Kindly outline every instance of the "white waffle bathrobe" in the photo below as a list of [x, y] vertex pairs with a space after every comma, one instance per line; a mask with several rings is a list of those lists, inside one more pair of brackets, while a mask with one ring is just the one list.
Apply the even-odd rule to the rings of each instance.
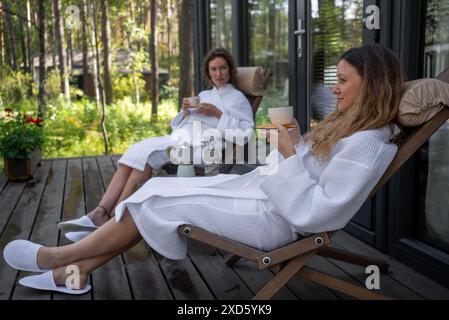
[[183, 259], [186, 255], [186, 237], [177, 235], [177, 227], [182, 224], [192, 224], [217, 234], [262, 250], [270, 250], [293, 241], [297, 239], [298, 233], [303, 234], [335, 230], [344, 227], [360, 208], [375, 185], [381, 177], [396, 153], [397, 146], [388, 142], [392, 136], [389, 128], [385, 127], [380, 129], [361, 131], [339, 141], [332, 150], [330, 160], [324, 163], [319, 163], [302, 140], [296, 147], [297, 154], [279, 162], [277, 173], [270, 175], [261, 175], [260, 167], [246, 175], [221, 175], [210, 177], [176, 178], [163, 177], [150, 179], [142, 188], [118, 205], [116, 209], [116, 220], [118, 223], [127, 207], [140, 233], [150, 246], [166, 257], [172, 259]]
[[209, 103], [214, 105], [223, 112], [221, 118], [212, 117], [199, 114], [193, 111], [188, 115], [185, 118], [182, 111], [175, 116], [171, 122], [171, 126], [173, 130], [171, 135], [150, 138], [139, 142], [131, 146], [118, 162], [141, 171], [143, 171], [147, 163], [153, 168], [158, 169], [169, 162], [169, 158], [166, 154], [166, 149], [170, 146], [178, 145], [177, 133], [175, 132], [180, 129], [187, 130], [192, 138], [192, 127], [193, 121], [201, 121], [201, 133], [210, 128], [215, 128], [219, 130], [223, 138], [225, 138], [224, 129], [241, 129], [243, 132], [254, 127], [252, 109], [247, 99], [242, 92], [234, 88], [233, 84], [228, 84], [218, 89], [215, 87], [210, 90], [206, 90], [199, 93], [201, 103]]

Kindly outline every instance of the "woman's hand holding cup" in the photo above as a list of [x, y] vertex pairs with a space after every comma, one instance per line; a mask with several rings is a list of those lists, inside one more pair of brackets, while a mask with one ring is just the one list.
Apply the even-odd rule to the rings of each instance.
[[296, 154], [296, 150], [294, 146], [299, 142], [301, 137], [299, 125], [296, 119], [293, 117], [291, 123], [296, 127], [292, 129], [287, 129], [282, 125], [275, 123], [277, 130], [270, 130], [266, 133], [267, 139], [269, 143], [274, 145], [277, 150], [286, 158]]

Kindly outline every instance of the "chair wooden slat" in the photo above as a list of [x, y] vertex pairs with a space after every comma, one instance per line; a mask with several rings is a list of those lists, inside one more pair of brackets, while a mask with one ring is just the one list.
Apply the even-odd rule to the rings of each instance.
[[436, 131], [449, 119], [449, 107], [443, 109], [429, 121], [409, 135], [409, 136], [400, 148], [386, 171], [378, 183], [369, 196], [370, 197], [376, 193], [391, 177], [395, 173], [399, 170], [402, 166], [433, 134]]

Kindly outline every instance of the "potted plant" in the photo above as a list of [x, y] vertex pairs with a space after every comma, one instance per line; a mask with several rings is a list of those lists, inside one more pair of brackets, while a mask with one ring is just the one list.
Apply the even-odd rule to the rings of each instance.
[[11, 109], [5, 109], [0, 116], [0, 149], [4, 162], [4, 174], [12, 181], [18, 181], [31, 179], [37, 166], [41, 163], [42, 156], [43, 134], [42, 129], [42, 125], [43, 119], [35, 118], [29, 115], [15, 112]]

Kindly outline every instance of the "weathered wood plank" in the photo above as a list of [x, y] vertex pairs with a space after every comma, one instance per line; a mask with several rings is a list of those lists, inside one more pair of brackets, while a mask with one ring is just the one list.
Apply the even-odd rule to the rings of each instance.
[[[391, 278], [389, 274], [381, 273], [380, 276], [380, 290], [372, 290], [378, 293], [387, 296], [391, 298], [405, 300], [421, 300], [424, 298], [422, 296], [411, 290], [399, 282]], [[358, 281], [362, 287], [365, 287], [365, 281], [369, 275], [365, 273], [365, 267], [361, 266], [354, 265], [350, 263], [329, 259], [330, 261], [343, 270], [348, 273]], [[332, 247], [349, 250], [343, 247], [335, 241], [332, 243]], [[362, 251], [361, 254], [368, 254]], [[337, 236], [335, 234], [334, 238]]]
[[8, 182], [8, 178], [6, 176], [2, 175], [0, 175], [0, 196], [1, 194], [1, 193]]
[[0, 198], [0, 206], [1, 210], [0, 217], [0, 237], [2, 236], [5, 227], [7, 223], [10, 218], [13, 211], [24, 189], [28, 182], [13, 182], [8, 184], [2, 192]]
[[157, 259], [166, 278], [176, 300], [212, 300], [214, 297], [198, 272], [193, 265], [190, 259], [176, 260], [170, 260], [163, 257], [158, 254], [156, 254]]
[[[61, 221], [64, 221], [74, 219], [80, 217], [85, 214], [84, 187], [83, 180], [82, 159], [72, 159], [67, 161], [66, 178], [65, 182], [62, 215]], [[83, 295], [69, 295], [57, 293], [52, 294], [54, 300], [90, 300], [92, 297], [92, 291]], [[63, 234], [60, 234], [58, 244], [58, 246], [62, 246], [70, 244], [71, 242], [65, 238]]]
[[373, 248], [343, 231], [339, 231], [334, 237], [333, 240], [344, 249], [365, 255], [372, 256], [376, 258], [386, 260], [390, 265], [390, 269], [388, 276], [427, 299], [449, 299], [449, 290], [441, 285], [419, 273], [415, 271], [411, 268], [390, 257], [374, 248]]
[[[159, 268], [158, 264], [151, 251], [143, 241], [138, 244], [126, 252], [122, 254], [125, 264], [133, 294], [135, 299], [139, 299], [164, 300], [173, 298], [166, 282]], [[115, 172], [115, 166], [110, 157], [99, 157], [97, 160], [102, 178], [104, 188], [106, 189], [111, 180], [113, 175]]]
[[[0, 247], [3, 248], [11, 241], [17, 239], [29, 239], [33, 227], [33, 223], [38, 210], [39, 203], [43, 193], [50, 166], [50, 163], [45, 163], [37, 169], [34, 176], [34, 179], [26, 183], [24, 191], [21, 195], [16, 207], [1, 237], [0, 243]], [[4, 259], [0, 259], [0, 299], [9, 299], [13, 292], [16, 279], [20, 272], [12, 268], [7, 265]], [[26, 275], [26, 273], [20, 273], [20, 277]]]
[[[127, 278], [125, 267], [124, 267], [121, 255], [119, 255], [111, 260], [107, 263], [92, 272], [93, 287], [95, 288], [94, 293], [94, 300], [121, 299], [132, 299], [132, 295]], [[88, 213], [89, 212], [94, 209], [100, 201], [104, 192], [103, 184], [96, 159], [83, 159], [83, 167], [85, 191], [86, 208]]]
[[[51, 164], [44, 192], [39, 206], [37, 215], [30, 240], [45, 246], [57, 246], [58, 240], [58, 232], [57, 223], [59, 222], [62, 210], [62, 206], [64, 191], [66, 165], [66, 161], [62, 160], [57, 160]], [[51, 299], [51, 293], [47, 292], [34, 290], [20, 286], [17, 286], [12, 299], [23, 300]]]
[[201, 273], [202, 277], [209, 287], [213, 292], [215, 297], [220, 300], [234, 300], [251, 299], [254, 295], [244, 282], [238, 277], [232, 269], [227, 267], [222, 257], [218, 255], [209, 255], [206, 250], [193, 241], [189, 241], [188, 246], [188, 254], [191, 260], [194, 264], [197, 270]]
[[[244, 259], [240, 259], [232, 268], [235, 273], [241, 278], [244, 283], [248, 286], [252, 293], [252, 298], [267, 282], [273, 278], [273, 273], [269, 270], [259, 270], [254, 262]], [[284, 287], [272, 298], [275, 300], [296, 300], [299, 298], [291, 292], [289, 289]], [[218, 253], [221, 258], [220, 262], [225, 268], [229, 269], [231, 268], [227, 267], [224, 261], [228, 254], [222, 250], [218, 250]], [[207, 250], [203, 249], [205, 257], [205, 263], [207, 263]]]
[[[301, 288], [299, 294], [301, 298], [305, 300], [318, 299], [328, 299], [332, 300], [336, 298], [343, 300], [354, 300], [354, 298], [335, 290], [327, 288], [326, 287], [303, 278], [297, 276], [288, 283], [288, 286], [294, 291]], [[351, 275], [338, 268], [329, 261], [319, 256], [314, 256], [307, 264], [307, 266], [311, 267], [335, 277], [353, 284], [359, 284], [356, 280], [351, 277]], [[302, 281], [301, 285], [295, 282], [295, 280], [300, 280]], [[304, 286], [308, 289], [305, 289], [301, 286]]]

